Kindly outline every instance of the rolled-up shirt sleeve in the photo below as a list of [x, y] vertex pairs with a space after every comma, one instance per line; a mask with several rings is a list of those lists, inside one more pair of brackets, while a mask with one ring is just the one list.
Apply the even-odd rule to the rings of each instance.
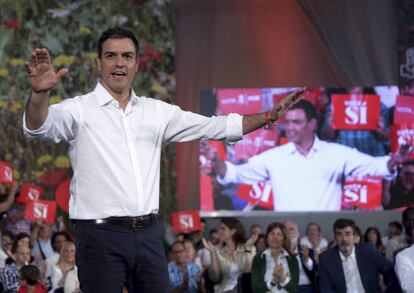
[[58, 143], [62, 141], [69, 142], [75, 139], [80, 123], [81, 112], [78, 104], [71, 98], [60, 103], [48, 107], [48, 114], [46, 119], [42, 126], [35, 130], [28, 129], [26, 122], [26, 111], [23, 115], [23, 133], [30, 139], [47, 139]]

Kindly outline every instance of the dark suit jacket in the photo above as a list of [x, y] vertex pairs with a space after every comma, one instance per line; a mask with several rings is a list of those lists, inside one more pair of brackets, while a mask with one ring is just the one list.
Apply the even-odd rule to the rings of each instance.
[[[401, 292], [394, 270], [393, 264], [384, 257], [372, 244], [355, 244], [355, 253], [360, 276], [364, 288], [366, 293], [375, 292], [381, 292], [379, 285], [379, 273], [383, 274], [388, 285], [387, 292]], [[346, 293], [346, 286], [344, 273], [338, 247], [334, 247], [321, 254], [319, 257], [319, 285], [321, 292], [342, 292]]]

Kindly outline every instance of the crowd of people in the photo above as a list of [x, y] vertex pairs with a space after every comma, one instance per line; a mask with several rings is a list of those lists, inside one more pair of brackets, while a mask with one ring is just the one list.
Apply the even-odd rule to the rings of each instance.
[[[170, 247], [168, 269], [173, 292], [320, 292], [414, 292], [413, 270], [414, 258], [412, 242], [414, 234], [414, 208], [410, 207], [402, 213], [402, 223], [395, 221], [390, 222], [383, 238], [380, 231], [383, 227], [368, 227], [364, 233], [352, 219], [338, 218], [333, 224], [332, 233], [328, 231], [323, 234], [318, 223], [310, 223], [306, 226], [305, 233], [301, 235], [298, 224], [288, 219], [282, 222], [273, 222], [263, 228], [257, 224], [251, 225], [247, 232], [241, 221], [235, 218], [222, 218], [218, 227], [211, 228], [207, 233], [203, 231], [192, 234], [178, 234], [175, 241]], [[200, 244], [200, 234], [206, 237], [201, 239], [202, 247]], [[327, 235], [334, 235], [330, 240]]]

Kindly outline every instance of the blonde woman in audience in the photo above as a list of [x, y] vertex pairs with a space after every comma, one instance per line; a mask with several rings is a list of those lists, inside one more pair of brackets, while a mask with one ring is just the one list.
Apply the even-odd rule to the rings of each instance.
[[266, 237], [268, 248], [261, 253], [256, 255], [253, 260], [252, 277], [252, 288], [254, 293], [277, 292], [298, 292], [299, 276], [299, 270], [298, 261], [295, 254], [291, 251], [291, 244], [286, 227], [281, 223], [274, 222], [267, 227]]
[[52, 283], [52, 292], [63, 292], [63, 290], [63, 288], [70, 287], [72, 291], [64, 291], [65, 292], [72, 292], [76, 291], [79, 287], [79, 282], [77, 276], [77, 269], [75, 265], [75, 246], [72, 241], [68, 241], [63, 244], [60, 254], [60, 257], [58, 263], [52, 267], [51, 281]]
[[254, 244], [258, 236], [257, 234], [253, 235], [245, 242], [245, 229], [241, 222], [235, 218], [222, 218], [219, 227], [219, 232], [221, 243], [218, 247], [203, 239], [203, 244], [211, 253], [211, 263], [208, 269], [209, 276], [212, 281], [217, 282], [214, 287], [214, 292], [218, 293], [231, 292], [237, 292], [237, 284], [240, 274], [247, 272], [251, 272], [252, 261], [256, 250]]

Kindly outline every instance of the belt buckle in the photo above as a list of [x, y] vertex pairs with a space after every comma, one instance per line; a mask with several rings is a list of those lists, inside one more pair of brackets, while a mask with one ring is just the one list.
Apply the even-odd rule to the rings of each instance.
[[145, 225], [144, 218], [140, 216], [136, 217], [131, 218], [132, 222], [131, 224], [132, 228], [141, 228], [145, 227]]

